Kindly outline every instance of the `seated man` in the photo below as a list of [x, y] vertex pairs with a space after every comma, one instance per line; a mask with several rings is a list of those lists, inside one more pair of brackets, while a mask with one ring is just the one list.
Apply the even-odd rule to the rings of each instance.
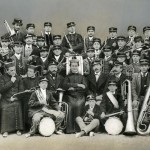
[[[88, 105], [85, 105], [84, 110], [84, 112], [82, 116], [80, 116], [76, 117], [76, 121], [80, 128], [81, 132], [77, 133], [76, 136], [78, 138], [86, 134], [90, 133], [89, 136], [94, 136], [94, 132], [92, 132], [94, 129], [99, 128], [99, 121], [100, 109], [98, 105], [96, 104], [96, 100], [94, 96], [93, 95], [89, 95], [88, 97], [87, 95]], [[86, 123], [87, 121], [87, 125]]]
[[1, 107], [1, 132], [3, 135], [3, 137], [7, 137], [9, 132], [10, 133], [13, 132], [17, 132], [17, 135], [21, 135], [21, 131], [24, 129], [23, 126], [22, 107], [20, 102], [16, 96], [12, 96], [15, 94], [23, 91], [23, 85], [21, 77], [19, 77], [16, 73], [15, 63], [11, 62], [6, 64], [5, 63], [6, 73], [0, 77], [0, 93], [2, 94]]
[[32, 126], [29, 133], [25, 135], [27, 136], [25, 137], [30, 137], [30, 136], [35, 134], [37, 131], [37, 129], [41, 119], [44, 117], [49, 117], [53, 116], [57, 119], [55, 120], [56, 128], [56, 133], [61, 134], [63, 134], [59, 131], [58, 131], [61, 124], [64, 118], [64, 113], [60, 111], [60, 109], [57, 102], [56, 101], [53, 97], [51, 92], [47, 90], [48, 84], [48, 80], [46, 78], [42, 77], [41, 78], [39, 82], [39, 86], [40, 88], [35, 91], [31, 96], [28, 105], [29, 103], [29, 117], [32, 118]]
[[100, 61], [94, 61], [92, 65], [92, 69], [91, 73], [87, 76], [88, 86], [88, 94], [86, 95], [92, 94], [96, 96], [96, 100], [100, 102], [97, 103], [100, 103], [102, 99], [102, 95], [104, 91], [104, 88], [106, 84], [108, 76], [107, 74], [102, 73], [102, 63], [101, 65]]
[[66, 130], [66, 133], [74, 133], [76, 132], [75, 123], [75, 119], [76, 117], [81, 115], [82, 114], [85, 103], [85, 92], [87, 88], [87, 83], [85, 77], [79, 73], [79, 61], [76, 59], [72, 59], [70, 62], [70, 67], [71, 73], [64, 78], [63, 87], [64, 90], [66, 90], [64, 97], [65, 101], [67, 102], [69, 106], [68, 115], [68, 122]]
[[[103, 124], [106, 120], [107, 119], [104, 119], [106, 114], [111, 114], [122, 111], [126, 108], [125, 107], [124, 101], [120, 93], [117, 92], [117, 82], [114, 80], [112, 79], [108, 81], [108, 87], [107, 85], [108, 91], [109, 92], [105, 92], [103, 95], [103, 97], [100, 107], [102, 113], [101, 114], [101, 118], [105, 120], [102, 120]], [[121, 119], [121, 120], [124, 124], [125, 126], [126, 120], [126, 115], [124, 112], [124, 114], [120, 116], [121, 115], [116, 115], [117, 117]]]

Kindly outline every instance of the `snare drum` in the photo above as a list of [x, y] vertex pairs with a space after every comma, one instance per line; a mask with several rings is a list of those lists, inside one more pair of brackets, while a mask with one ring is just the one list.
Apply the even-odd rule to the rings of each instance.
[[120, 134], [123, 128], [123, 124], [119, 118], [115, 117], [111, 117], [106, 121], [104, 127], [105, 125], [105, 130], [106, 130], [108, 134], [112, 135], [116, 135]]
[[45, 117], [40, 121], [39, 128], [39, 133], [43, 136], [47, 137], [52, 135], [54, 133], [55, 129], [55, 125], [54, 121], [50, 118], [49, 117]]

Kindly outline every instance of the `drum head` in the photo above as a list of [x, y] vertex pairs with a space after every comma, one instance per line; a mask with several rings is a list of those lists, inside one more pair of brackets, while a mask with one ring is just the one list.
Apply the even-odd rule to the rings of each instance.
[[119, 118], [114, 117], [110, 117], [106, 122], [104, 126], [105, 126], [105, 130], [106, 130], [108, 134], [112, 135], [116, 135], [120, 134], [123, 128], [123, 125]]
[[54, 133], [55, 129], [55, 125], [54, 121], [50, 118], [48, 117], [43, 118], [40, 122], [39, 127], [39, 133], [42, 135], [48, 137], [46, 136], [50, 136]]

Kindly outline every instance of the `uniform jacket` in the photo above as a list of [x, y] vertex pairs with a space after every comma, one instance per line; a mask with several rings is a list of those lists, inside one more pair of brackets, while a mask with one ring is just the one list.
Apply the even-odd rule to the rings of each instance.
[[103, 94], [104, 89], [108, 76], [106, 74], [102, 73], [101, 74], [97, 82], [96, 83], [96, 78], [93, 70], [90, 75], [89, 73], [88, 77], [87, 75], [88, 87], [88, 94], [92, 94], [99, 95]]
[[[94, 109], [93, 107], [93, 112], [94, 114], [93, 119], [99, 119], [100, 113], [100, 109], [99, 105], [95, 104]], [[88, 103], [84, 108], [83, 110], [83, 114], [82, 117], [88, 117], [88, 115], [86, 115], [86, 112], [89, 110], [90, 106]]]
[[[72, 46], [74, 52], [80, 54], [81, 54], [84, 48], [84, 42], [82, 36], [80, 34], [74, 33], [76, 34], [68, 34], [66, 35], [69, 41]], [[68, 43], [67, 42], [65, 37], [63, 37], [62, 44], [62, 46], [68, 48], [66, 49], [70, 49], [70, 47]]]
[[[41, 111], [44, 106], [44, 105], [39, 102], [41, 101], [39, 101], [37, 96], [35, 92], [33, 92], [29, 100], [29, 104], [28, 102], [29, 108], [29, 117], [31, 117], [36, 113], [40, 111]], [[48, 107], [50, 109], [59, 110], [59, 108], [58, 104], [54, 98], [51, 92], [47, 90], [46, 93], [46, 100], [48, 104], [47, 108]]]
[[102, 101], [100, 105], [101, 112], [104, 112], [105, 114], [109, 114], [117, 112], [119, 112], [120, 110], [124, 110], [124, 102], [122, 98], [121, 94], [120, 94], [116, 92], [114, 95], [114, 96], [118, 102], [119, 108], [115, 108], [113, 104], [105, 92], [103, 95]]
[[47, 78], [49, 82], [48, 86], [48, 90], [56, 92], [56, 90], [60, 87], [61, 89], [62, 85], [63, 82], [64, 78], [64, 77], [58, 74], [56, 76], [54, 80], [52, 76], [49, 72], [46, 76], [46, 78]]
[[[132, 87], [132, 92], [133, 100], [138, 100], [140, 98], [141, 86], [141, 72], [139, 73], [135, 73], [133, 74]], [[150, 82], [150, 73], [148, 73], [147, 80], [147, 86], [149, 86]]]

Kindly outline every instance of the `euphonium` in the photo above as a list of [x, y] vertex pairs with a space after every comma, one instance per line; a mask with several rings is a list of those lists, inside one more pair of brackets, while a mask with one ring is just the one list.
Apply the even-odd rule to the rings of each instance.
[[126, 127], [124, 133], [126, 135], [132, 135], [136, 134], [136, 130], [135, 129], [133, 116], [132, 105], [132, 101], [131, 88], [131, 84], [130, 80], [125, 80], [123, 83], [123, 84], [125, 87], [125, 94], [127, 94], [127, 113], [128, 111], [127, 118]]
[[60, 88], [58, 88], [57, 91], [59, 94], [59, 106], [61, 107], [61, 111], [65, 113], [65, 117], [64, 120], [61, 125], [60, 127], [63, 131], [65, 129], [67, 125], [68, 111], [68, 104], [62, 101], [63, 99], [64, 90]]
[[148, 135], [150, 132], [150, 123], [149, 123], [144, 120], [147, 116], [149, 114], [148, 110], [149, 106], [149, 102], [150, 90], [150, 84], [149, 86], [146, 93], [143, 103], [139, 116], [137, 122], [137, 130], [138, 134], [143, 135]]

